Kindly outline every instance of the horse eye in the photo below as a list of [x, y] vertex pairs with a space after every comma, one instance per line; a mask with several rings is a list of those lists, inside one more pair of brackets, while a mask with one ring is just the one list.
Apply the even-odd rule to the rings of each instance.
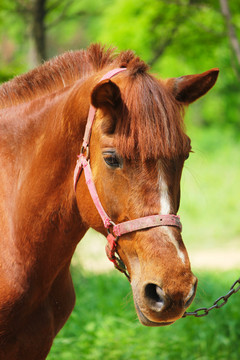
[[112, 168], [118, 168], [122, 167], [122, 162], [121, 160], [115, 152], [104, 152], [103, 154], [103, 158], [106, 164]]

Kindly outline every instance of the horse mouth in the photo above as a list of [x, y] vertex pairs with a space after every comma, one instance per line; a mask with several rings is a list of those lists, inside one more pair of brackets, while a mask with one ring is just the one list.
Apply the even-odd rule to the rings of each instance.
[[174, 321], [166, 322], [155, 322], [148, 319], [142, 312], [137, 304], [135, 304], [135, 305], [140, 322], [145, 326], [153, 327], [157, 327], [170, 325], [174, 323]]

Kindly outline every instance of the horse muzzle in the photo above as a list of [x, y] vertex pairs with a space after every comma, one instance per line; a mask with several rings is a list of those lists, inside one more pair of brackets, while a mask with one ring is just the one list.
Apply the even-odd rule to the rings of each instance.
[[197, 285], [197, 279], [193, 276], [193, 284], [190, 289], [186, 297], [183, 293], [176, 293], [171, 295], [165, 291], [159, 286], [153, 283], [148, 283], [143, 285], [141, 290], [139, 291], [138, 287], [132, 286], [133, 290], [133, 294], [134, 300], [135, 305], [138, 316], [141, 323], [146, 326], [164, 326], [169, 325], [173, 323], [177, 320], [182, 317], [185, 311], [190, 305], [195, 297]]

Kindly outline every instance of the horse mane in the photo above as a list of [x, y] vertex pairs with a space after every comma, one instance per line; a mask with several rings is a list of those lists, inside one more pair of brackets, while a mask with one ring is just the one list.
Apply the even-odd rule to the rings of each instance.
[[4, 83], [0, 86], [0, 105], [2, 108], [19, 104], [56, 91], [72, 84], [79, 79], [103, 68], [108, 63], [112, 62], [113, 49], [106, 50], [99, 45], [91, 45], [88, 50], [71, 51], [67, 52], [48, 61], [25, 74], [17, 76], [8, 82]]
[[105, 67], [112, 64], [116, 66], [125, 66], [131, 59], [135, 57], [133, 51], [126, 51], [119, 55], [119, 58], [117, 55], [114, 48], [109, 48], [107, 49], [99, 44], [92, 44], [87, 50], [71, 51], [65, 53], [50, 60], [30, 71], [22, 75], [17, 76], [8, 82], [4, 83], [0, 86], [0, 107], [2, 108], [19, 104], [56, 91], [72, 84], [76, 81], [80, 79], [88, 76], [95, 72], [102, 70]]
[[140, 155], [143, 160], [160, 157], [173, 158], [186, 154], [190, 151], [190, 139], [185, 135], [182, 117], [183, 113], [183, 107], [171, 94], [161, 81], [156, 79], [147, 72], [148, 66], [130, 50], [117, 53], [114, 48], [106, 48], [98, 44], [93, 44], [87, 50], [71, 51], [50, 60], [25, 74], [16, 77], [0, 86], [0, 108], [17, 105], [57, 91], [72, 84], [79, 79], [85, 78], [96, 72], [100, 71], [107, 67], [126, 67], [128, 71], [128, 82], [122, 94], [124, 102], [121, 118], [117, 123], [115, 128], [116, 140], [116, 146], [120, 154], [127, 158], [132, 158]]

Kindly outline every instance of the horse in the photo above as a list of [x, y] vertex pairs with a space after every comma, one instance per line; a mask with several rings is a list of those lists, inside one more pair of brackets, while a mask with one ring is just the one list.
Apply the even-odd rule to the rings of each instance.
[[197, 278], [193, 275], [188, 255], [181, 236], [181, 224], [177, 215], [180, 199], [180, 182], [183, 166], [191, 151], [191, 142], [185, 131], [183, 120], [185, 108], [212, 88], [218, 76], [218, 69], [212, 69], [201, 74], [183, 76], [164, 80], [150, 74], [148, 66], [130, 50], [119, 52], [94, 43], [86, 50], [66, 53], [46, 62], [38, 67], [1, 85], [0, 90], [0, 162], [1, 166], [0, 217], [0, 359], [17, 360], [44, 360], [49, 352], [54, 338], [67, 320], [75, 304], [75, 294], [69, 268], [76, 246], [89, 228], [93, 228], [108, 238], [107, 254], [117, 268], [126, 274], [131, 285], [134, 303], [140, 322], [147, 326], [162, 326], [171, 324], [181, 317], [196, 295]]

